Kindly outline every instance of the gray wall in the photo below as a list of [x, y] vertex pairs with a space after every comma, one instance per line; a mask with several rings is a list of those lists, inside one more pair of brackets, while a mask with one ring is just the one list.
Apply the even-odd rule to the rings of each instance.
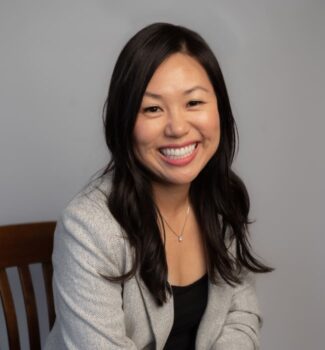
[[[253, 242], [257, 252], [278, 270], [273, 273], [259, 277], [258, 292], [264, 319], [261, 342], [263, 350], [283, 349], [288, 350], [322, 349], [325, 320], [325, 286], [323, 252], [325, 244], [324, 225], [325, 171], [324, 152], [324, 113], [325, 69], [324, 26], [325, 2], [316, 0], [176, 1], [115, 1], [93, 0], [21, 1], [0, 0], [0, 224], [34, 221], [55, 220], [68, 201], [108, 159], [102, 131], [101, 111], [113, 65], [122, 46], [135, 31], [154, 21], [167, 21], [189, 26], [203, 35], [217, 54], [223, 69], [240, 135], [240, 147], [235, 166], [246, 182], [251, 195], [251, 217], [257, 221], [251, 228]], [[46, 333], [46, 322], [42, 322], [43, 339]], [[37, 284], [39, 280], [36, 266], [33, 271]], [[20, 323], [24, 321], [20, 300]], [[11, 271], [12, 283], [16, 283], [15, 273]]]

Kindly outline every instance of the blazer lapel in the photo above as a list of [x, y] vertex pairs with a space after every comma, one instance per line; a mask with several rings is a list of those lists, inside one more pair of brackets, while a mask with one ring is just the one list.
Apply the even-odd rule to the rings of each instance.
[[139, 285], [142, 296], [147, 312], [155, 339], [156, 343], [156, 349], [158, 350], [162, 349], [166, 341], [171, 330], [173, 324], [174, 314], [174, 307], [173, 298], [170, 296], [168, 296], [168, 301], [160, 307], [156, 305], [156, 302], [137, 272], [136, 279]]
[[224, 282], [222, 282], [218, 285], [213, 284], [209, 281], [207, 306], [202, 318], [197, 332], [196, 341], [196, 348], [204, 350], [209, 349], [215, 340], [219, 335], [221, 331], [227, 315], [231, 301], [231, 294], [229, 289], [230, 287]]

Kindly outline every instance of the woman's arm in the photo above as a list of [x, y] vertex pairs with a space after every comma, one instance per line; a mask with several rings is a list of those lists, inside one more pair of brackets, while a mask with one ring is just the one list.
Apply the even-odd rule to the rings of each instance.
[[260, 313], [256, 295], [254, 273], [248, 272], [245, 277], [242, 285], [238, 285], [235, 289], [235, 292], [232, 299], [232, 303], [230, 308], [222, 331], [220, 335], [213, 345], [212, 350], [259, 350], [259, 331], [262, 326], [263, 321]]
[[116, 225], [110, 216], [104, 212], [102, 208], [92, 205], [79, 204], [70, 206], [64, 211], [63, 215], [56, 228], [53, 258], [54, 272], [53, 282], [56, 314], [56, 323], [48, 341], [46, 349], [74, 349], [78, 350], [101, 349], [119, 349], [135, 350], [136, 346], [132, 340], [126, 336], [120, 283], [112, 283], [103, 278], [101, 274], [113, 276], [120, 275], [121, 271], [118, 266], [117, 257], [121, 248], [121, 239], [117, 234]]

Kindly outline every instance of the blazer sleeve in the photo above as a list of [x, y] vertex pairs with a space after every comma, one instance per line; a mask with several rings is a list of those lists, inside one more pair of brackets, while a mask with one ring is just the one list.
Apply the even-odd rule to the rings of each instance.
[[55, 332], [56, 348], [73, 350], [106, 349], [119, 349], [132, 350], [137, 349], [136, 345], [126, 334], [124, 319], [122, 295], [122, 287], [120, 283], [111, 283], [101, 275], [112, 276], [121, 275], [122, 269], [119, 262], [122, 251], [122, 239], [116, 223], [107, 209], [106, 211], [95, 204], [90, 206], [91, 201], [86, 204], [71, 205], [67, 207], [57, 225], [55, 233], [53, 260], [54, 271], [53, 278], [53, 285], [56, 315]]
[[255, 279], [254, 274], [250, 272], [246, 272], [246, 276], [242, 284], [236, 287], [232, 299], [231, 306], [228, 312], [222, 332], [213, 345], [212, 350], [258, 350], [260, 345], [259, 342], [259, 332], [263, 322], [259, 309], [255, 287]]

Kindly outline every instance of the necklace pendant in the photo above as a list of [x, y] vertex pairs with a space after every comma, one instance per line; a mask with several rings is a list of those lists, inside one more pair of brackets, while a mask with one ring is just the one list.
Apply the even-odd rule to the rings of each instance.
[[178, 237], [178, 242], [182, 242], [183, 238], [183, 236], [181, 235], [179, 236]]

